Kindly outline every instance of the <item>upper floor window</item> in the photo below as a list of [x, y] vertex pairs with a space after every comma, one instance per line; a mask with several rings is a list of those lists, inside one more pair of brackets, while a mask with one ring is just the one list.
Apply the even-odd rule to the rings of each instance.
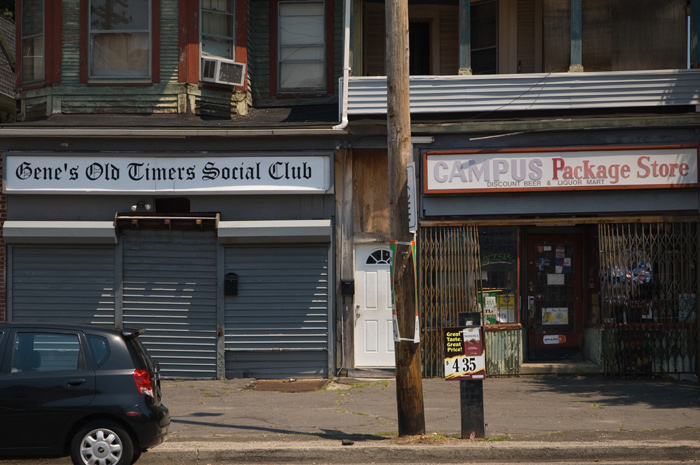
[[21, 51], [22, 55], [21, 78], [22, 84], [45, 80], [45, 55], [44, 24], [44, 0], [22, 0], [21, 7]]
[[151, 71], [151, 0], [90, 0], [89, 21], [89, 78], [150, 78]]
[[203, 56], [213, 56], [228, 59], [235, 59], [235, 45], [234, 0], [202, 0], [201, 7], [201, 51]]
[[499, 72], [498, 61], [499, 56], [498, 51], [498, 38], [499, 30], [498, 26], [499, 12], [499, 5], [497, 0], [485, 0], [471, 4], [471, 64], [473, 74], [496, 74]]
[[325, 13], [326, 6], [324, 1], [295, 1], [291, 2], [280, 2], [278, 9], [278, 92], [296, 92], [325, 91], [327, 80], [326, 56]]

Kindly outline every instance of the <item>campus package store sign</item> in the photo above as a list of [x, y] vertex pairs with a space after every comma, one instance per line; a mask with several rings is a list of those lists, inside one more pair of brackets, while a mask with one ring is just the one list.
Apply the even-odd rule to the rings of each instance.
[[230, 193], [269, 193], [290, 192], [302, 194], [325, 193], [331, 188], [331, 159], [329, 155], [284, 153], [249, 156], [233, 155], [227, 156], [219, 154], [212, 156], [205, 154], [174, 156], [146, 154], [136, 154], [128, 156], [105, 153], [78, 155], [66, 154], [58, 155], [23, 153], [16, 152], [7, 155], [5, 161], [5, 191], [9, 193], [114, 193], [118, 192], [141, 193]]
[[426, 194], [467, 192], [522, 191], [601, 189], [632, 189], [694, 187], [698, 185], [698, 149], [695, 145], [657, 148], [594, 148], [580, 149], [502, 150], [495, 152], [474, 151], [446, 152], [425, 152], [424, 157], [424, 182]]

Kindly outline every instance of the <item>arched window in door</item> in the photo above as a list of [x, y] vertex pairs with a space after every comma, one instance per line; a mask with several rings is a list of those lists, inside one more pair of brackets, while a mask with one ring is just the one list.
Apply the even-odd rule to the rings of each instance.
[[383, 248], [373, 251], [367, 258], [365, 265], [391, 265], [391, 253], [389, 249]]

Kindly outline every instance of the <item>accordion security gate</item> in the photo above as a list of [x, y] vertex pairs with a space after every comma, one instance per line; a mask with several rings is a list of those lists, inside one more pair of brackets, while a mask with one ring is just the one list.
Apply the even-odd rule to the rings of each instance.
[[420, 271], [419, 292], [421, 299], [421, 308], [420, 315], [423, 376], [427, 378], [444, 376], [444, 328], [458, 325], [458, 313], [478, 310], [478, 299], [481, 273], [478, 230], [476, 226], [428, 226], [420, 228], [419, 267]]
[[696, 373], [698, 361], [698, 331], [697, 327], [698, 303], [698, 234], [697, 219], [683, 222], [599, 224], [599, 266], [601, 282], [600, 298], [603, 327], [602, 365], [605, 373], [614, 375], [635, 374], [673, 374]]

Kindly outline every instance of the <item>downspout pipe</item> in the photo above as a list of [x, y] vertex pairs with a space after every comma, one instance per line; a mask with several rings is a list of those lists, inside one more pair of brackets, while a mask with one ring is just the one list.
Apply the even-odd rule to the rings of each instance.
[[332, 127], [335, 130], [341, 130], [345, 129], [348, 123], [347, 106], [348, 108], [348, 83], [350, 71], [350, 30], [351, 16], [352, 0], [345, 0], [344, 3], [345, 12], [344, 17], [344, 38], [343, 67], [343, 77], [341, 97], [339, 113], [340, 113], [340, 124]]

